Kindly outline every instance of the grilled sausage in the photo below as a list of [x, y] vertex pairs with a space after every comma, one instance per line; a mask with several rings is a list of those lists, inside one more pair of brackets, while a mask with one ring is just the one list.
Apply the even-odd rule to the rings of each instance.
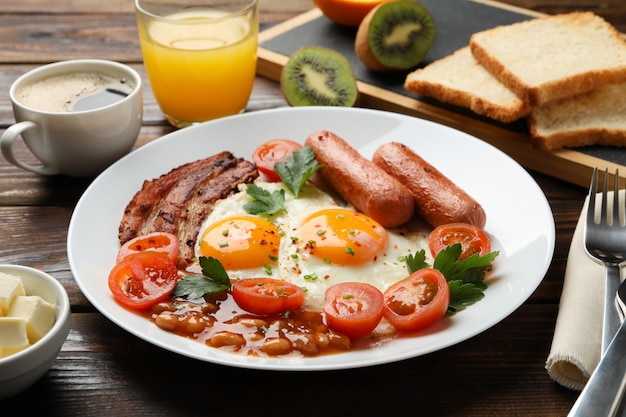
[[375, 164], [396, 178], [410, 190], [415, 199], [415, 212], [434, 227], [445, 223], [460, 222], [469, 223], [481, 228], [485, 227], [486, 215], [480, 204], [438, 170], [405, 145], [396, 142], [392, 142], [380, 146], [375, 152], [372, 159]]
[[377, 221], [384, 227], [397, 227], [405, 223], [414, 215], [414, 202], [410, 191], [397, 180], [367, 159], [341, 138], [329, 131], [318, 131], [309, 136], [304, 143], [314, 150], [317, 161], [325, 166], [318, 171], [324, 180], [347, 201], [360, 211]]

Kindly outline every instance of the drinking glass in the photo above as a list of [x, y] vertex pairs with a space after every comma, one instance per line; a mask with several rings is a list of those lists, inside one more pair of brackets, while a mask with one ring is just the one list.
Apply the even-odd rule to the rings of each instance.
[[258, 11], [257, 0], [135, 0], [135, 4], [141, 49], [147, 74], [156, 99], [167, 120], [174, 126], [179, 128], [206, 121], [243, 112], [246, 107], [253, 87], [256, 70], [258, 38]]

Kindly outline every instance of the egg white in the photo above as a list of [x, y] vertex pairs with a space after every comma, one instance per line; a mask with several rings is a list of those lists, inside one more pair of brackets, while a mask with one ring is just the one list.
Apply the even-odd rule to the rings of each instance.
[[[310, 184], [305, 184], [297, 200], [282, 182], [271, 183], [256, 181], [258, 186], [270, 192], [281, 189], [285, 190], [285, 210], [273, 215], [262, 214], [257, 216], [275, 224], [283, 234], [279, 248], [278, 263], [269, 270], [263, 267], [227, 271], [231, 279], [254, 277], [279, 278], [300, 286], [305, 289], [304, 309], [318, 311], [322, 309], [326, 289], [335, 284], [351, 281], [364, 282], [371, 284], [383, 291], [394, 283], [408, 276], [406, 264], [402, 258], [427, 248], [427, 237], [416, 227], [408, 226], [400, 228], [388, 229], [388, 241], [386, 249], [374, 261], [355, 266], [330, 264], [308, 253], [304, 248], [307, 243], [292, 239], [299, 227], [308, 216], [320, 210], [341, 207], [329, 194]], [[201, 228], [199, 236], [212, 224], [225, 218], [238, 215], [250, 215], [243, 206], [253, 200], [245, 191], [246, 185], [242, 183], [237, 194], [217, 202]], [[202, 256], [198, 242], [195, 249], [197, 257]], [[430, 256], [427, 249], [426, 254]]]

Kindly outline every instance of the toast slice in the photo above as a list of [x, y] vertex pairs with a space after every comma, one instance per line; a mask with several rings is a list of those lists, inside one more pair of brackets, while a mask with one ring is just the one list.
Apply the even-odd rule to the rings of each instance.
[[443, 102], [470, 109], [476, 113], [506, 123], [511, 122], [526, 116], [530, 111], [530, 106], [483, 68], [472, 55], [470, 47], [466, 46], [445, 57], [431, 63], [425, 67], [414, 71], [407, 75], [404, 86], [407, 91], [424, 96], [431, 97]]
[[542, 105], [551, 101], [585, 92], [609, 84], [617, 84], [626, 82], [626, 42], [615, 28], [603, 19], [591, 12], [574, 12], [557, 15], [537, 18], [517, 23], [497, 27], [476, 33], [470, 37], [471, 51], [479, 63], [523, 100], [533, 105]]
[[532, 142], [535, 147], [545, 150], [552, 150], [593, 145], [626, 146], [626, 83], [622, 84], [608, 85], [574, 97], [560, 100], [538, 107], [534, 108], [528, 118], [529, 128]]

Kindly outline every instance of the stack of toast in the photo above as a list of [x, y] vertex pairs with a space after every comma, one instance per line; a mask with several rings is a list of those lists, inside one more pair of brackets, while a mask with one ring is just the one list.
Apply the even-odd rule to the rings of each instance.
[[593, 12], [574, 12], [560, 15], [540, 17], [517, 23], [495, 27], [472, 35], [469, 44], [450, 55], [429, 64], [407, 75], [404, 87], [410, 92], [469, 109], [476, 113], [503, 123], [510, 123], [523, 118], [527, 120], [532, 144], [540, 149], [547, 150], [594, 145], [626, 146], [626, 41], [614, 27]]

